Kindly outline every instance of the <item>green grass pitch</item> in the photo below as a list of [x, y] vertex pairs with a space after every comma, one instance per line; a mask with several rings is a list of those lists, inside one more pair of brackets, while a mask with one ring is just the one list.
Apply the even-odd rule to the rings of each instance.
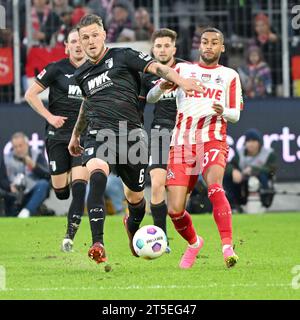
[[[64, 253], [60, 251], [60, 244], [65, 231], [66, 217], [32, 218], [28, 219], [0, 218], [0, 263], [2, 274], [5, 269], [6, 289], [0, 291], [0, 299], [111, 299], [115, 300], [124, 299], [168, 299], [175, 300], [193, 299], [197, 300], [208, 299], [300, 299], [300, 268], [294, 267], [300, 264], [300, 213], [273, 214], [269, 213], [262, 215], [233, 215], [235, 249], [240, 259], [234, 269], [226, 269], [223, 261], [218, 233], [212, 215], [193, 215], [193, 220], [197, 230], [206, 242], [193, 268], [188, 270], [178, 269], [178, 263], [186, 245], [168, 220], [168, 227], [172, 253], [155, 260], [144, 260], [130, 255], [127, 238], [120, 216], [107, 216], [105, 228], [105, 245], [112, 270], [106, 273], [103, 264], [99, 265], [88, 259], [87, 252], [90, 245], [90, 231], [88, 221], [85, 216], [75, 241], [75, 253]], [[151, 218], [147, 216], [142, 225], [151, 224]], [[298, 269], [298, 275], [291, 270]]]

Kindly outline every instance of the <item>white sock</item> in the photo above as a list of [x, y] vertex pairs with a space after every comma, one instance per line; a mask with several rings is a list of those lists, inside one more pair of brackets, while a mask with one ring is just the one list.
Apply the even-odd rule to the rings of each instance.
[[188, 246], [192, 248], [197, 248], [200, 244], [200, 240], [198, 236], [197, 237], [197, 241], [193, 244], [189, 244]]
[[223, 254], [225, 250], [232, 247], [231, 245], [224, 245], [222, 249]]
[[23, 208], [19, 213], [18, 216], [20, 218], [26, 218], [30, 217], [30, 212], [27, 208]]

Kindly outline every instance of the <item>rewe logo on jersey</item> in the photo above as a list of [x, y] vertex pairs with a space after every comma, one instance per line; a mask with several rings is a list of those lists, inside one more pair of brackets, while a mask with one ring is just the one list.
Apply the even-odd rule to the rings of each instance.
[[108, 70], [100, 75], [88, 81], [88, 86], [89, 90], [91, 90], [102, 85], [104, 83], [111, 80], [108, 76]]
[[78, 96], [82, 96], [82, 92], [79, 86], [75, 85], [69, 85], [68, 95], [73, 95], [74, 97], [74, 95]]
[[186, 97], [202, 98], [206, 98], [213, 99], [220, 101], [221, 99], [222, 93], [223, 91], [219, 89], [211, 88], [206, 88], [204, 92], [204, 93], [195, 92], [194, 94], [186, 94]]

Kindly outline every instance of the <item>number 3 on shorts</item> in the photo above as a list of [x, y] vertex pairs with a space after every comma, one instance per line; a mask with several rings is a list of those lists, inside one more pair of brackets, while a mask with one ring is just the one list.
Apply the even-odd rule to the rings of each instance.
[[140, 185], [141, 184], [144, 182], [145, 177], [144, 172], [145, 174], [145, 169], [144, 168], [140, 170], [139, 181]]
[[[208, 161], [214, 162], [220, 151], [219, 149], [211, 149], [207, 152], [205, 152], [203, 162], [203, 167], [204, 167], [210, 162]], [[210, 159], [209, 157], [210, 155]], [[214, 154], [211, 154], [212, 153]]]

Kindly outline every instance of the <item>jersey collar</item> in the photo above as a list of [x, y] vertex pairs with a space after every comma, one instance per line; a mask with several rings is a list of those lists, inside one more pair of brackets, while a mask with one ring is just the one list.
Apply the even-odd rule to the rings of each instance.
[[206, 69], [215, 69], [219, 67], [220, 67], [222, 66], [218, 64], [213, 66], [208, 66], [201, 63], [198, 63], [199, 66]]
[[108, 46], [103, 53], [96, 62], [92, 62], [93, 64], [97, 64], [102, 60], [109, 50]]

